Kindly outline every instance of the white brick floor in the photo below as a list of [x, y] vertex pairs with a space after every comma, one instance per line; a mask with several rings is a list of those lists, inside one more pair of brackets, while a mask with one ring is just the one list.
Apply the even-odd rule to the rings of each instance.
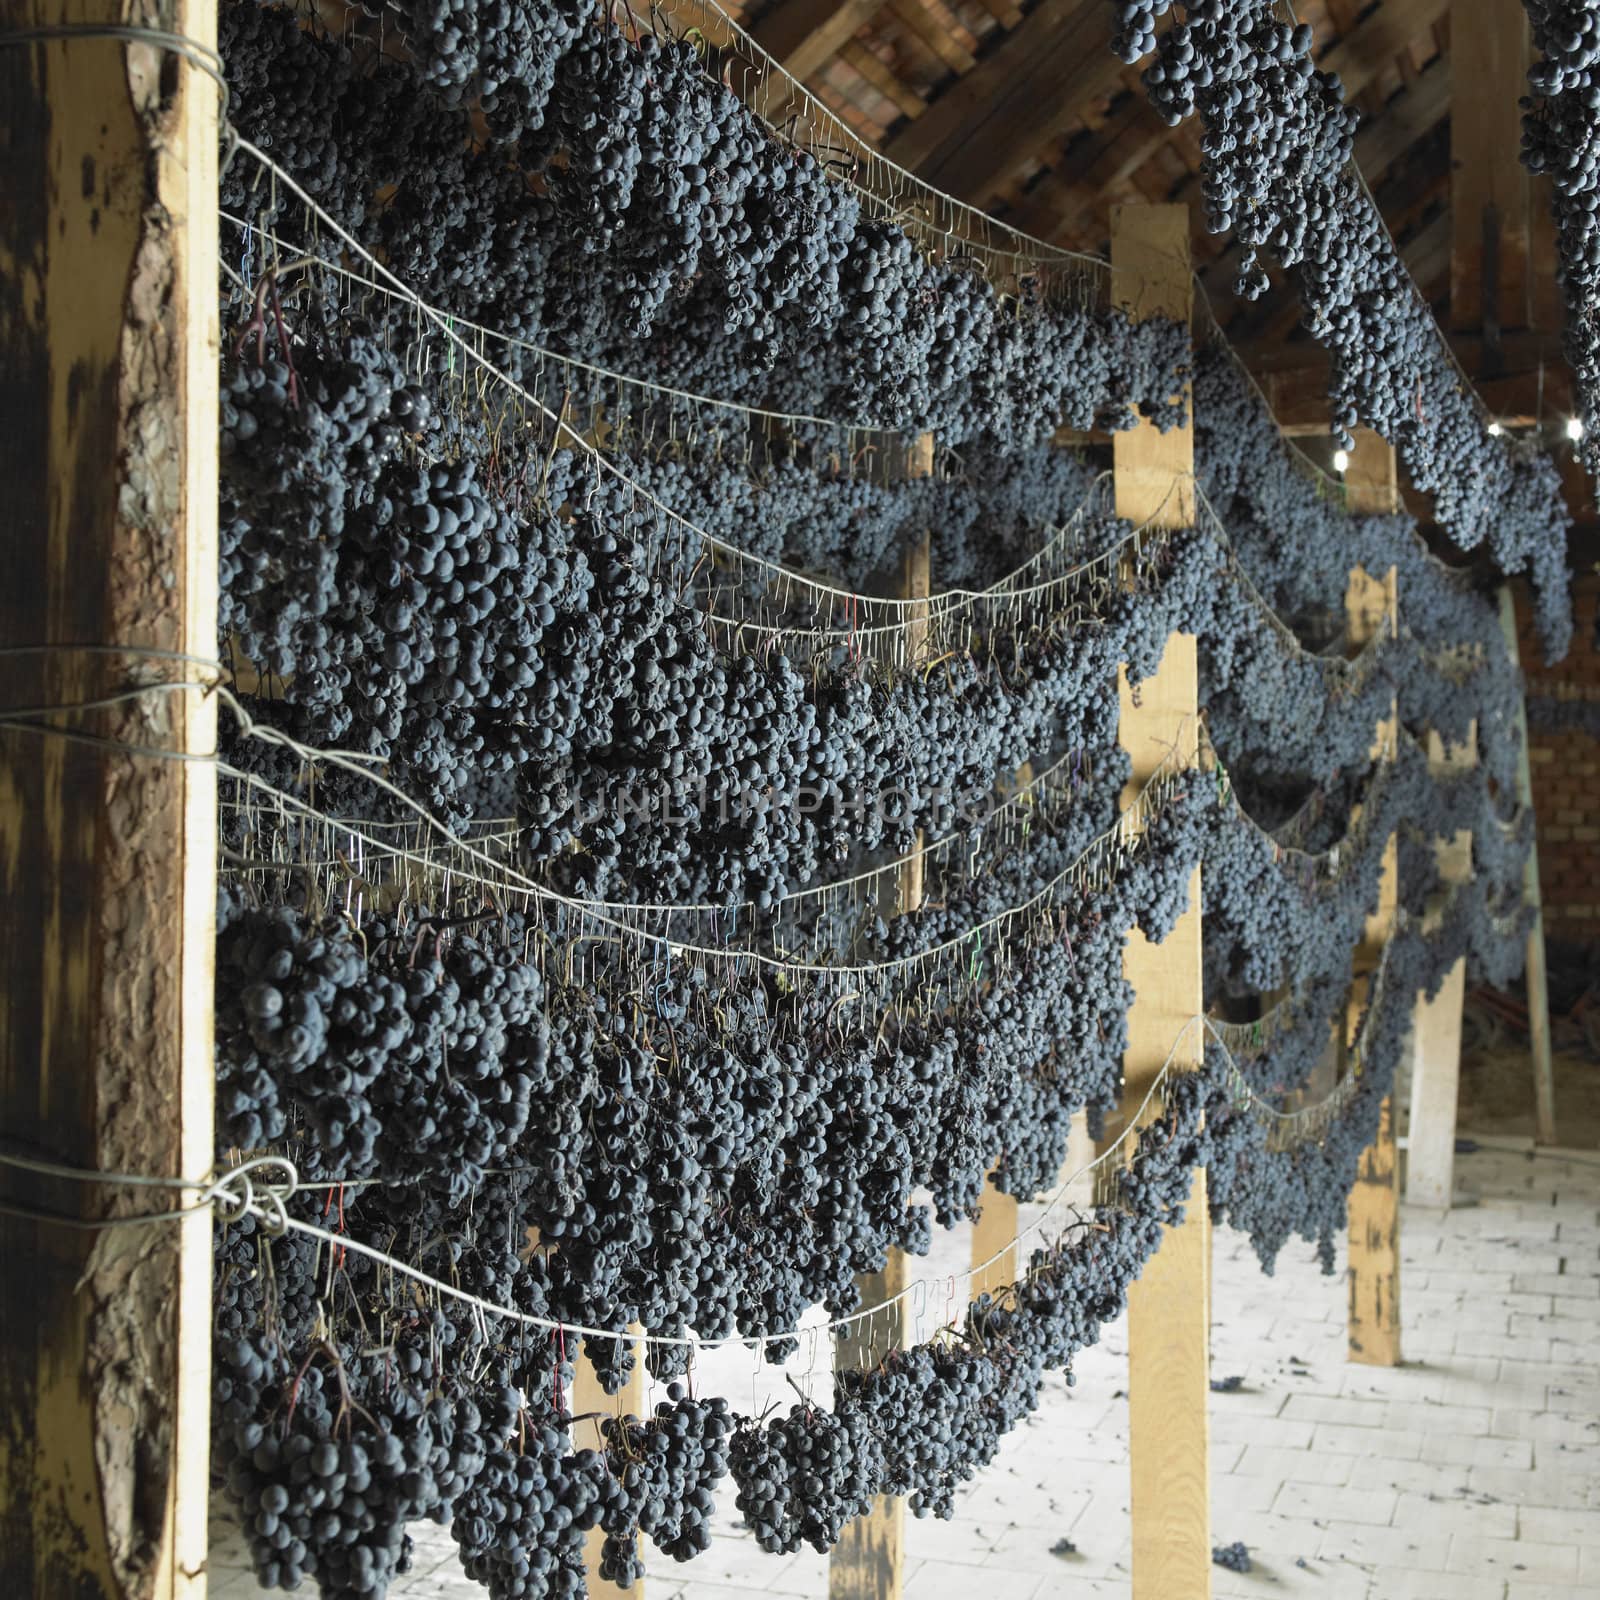
[[[1212, 1397], [1213, 1540], [1247, 1542], [1257, 1566], [1248, 1576], [1214, 1569], [1214, 1595], [1356, 1600], [1596, 1600], [1600, 1595], [1600, 1154], [1567, 1159], [1487, 1150], [1458, 1160], [1458, 1177], [1483, 1203], [1442, 1216], [1407, 1209], [1402, 1223], [1405, 1367], [1386, 1371], [1346, 1363], [1343, 1279], [1321, 1277], [1302, 1246], [1284, 1251], [1275, 1278], [1262, 1277], [1247, 1243], [1229, 1232], [1216, 1236], [1212, 1373], [1244, 1375], [1244, 1390]], [[1053, 1377], [1034, 1417], [1007, 1440], [995, 1462], [961, 1496], [953, 1522], [910, 1521], [907, 1600], [1128, 1600], [1126, 1341], [1120, 1324], [1080, 1360], [1075, 1389]], [[827, 1594], [826, 1559], [809, 1553], [781, 1559], [761, 1554], [733, 1519], [730, 1493], [712, 1550], [689, 1565], [662, 1564], [646, 1578], [648, 1600], [728, 1600], [755, 1595], [819, 1600]], [[390, 1591], [399, 1600], [475, 1600], [484, 1592], [461, 1576], [447, 1532], [422, 1527], [415, 1571]], [[793, 1396], [779, 1378], [731, 1355], [703, 1375], [740, 1403]], [[214, 1600], [257, 1600], [238, 1543], [218, 1528], [212, 1558]], [[797, 1381], [827, 1393], [826, 1340], [792, 1364]], [[966, 1247], [965, 1233], [952, 1235], [928, 1270], [946, 1269]], [[1078, 1547], [1070, 1556], [1051, 1553], [1063, 1537]], [[944, 1305], [928, 1304], [926, 1319], [944, 1321]]]

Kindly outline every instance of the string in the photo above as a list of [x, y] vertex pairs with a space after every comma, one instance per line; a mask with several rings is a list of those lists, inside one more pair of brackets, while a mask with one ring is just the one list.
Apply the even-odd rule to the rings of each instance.
[[[602, 1328], [540, 1316], [483, 1299], [435, 1277], [386, 1252], [346, 1235], [288, 1215], [284, 1207], [302, 1188], [353, 1187], [361, 1182], [329, 1179], [303, 1186], [291, 1161], [277, 1156], [258, 1156], [204, 1183], [139, 1177], [64, 1167], [0, 1151], [0, 1165], [111, 1186], [127, 1183], [202, 1190], [202, 1203], [180, 1214], [212, 1204], [234, 1205], [240, 1179], [256, 1168], [273, 1165], [286, 1175], [283, 1182], [271, 1188], [269, 1207], [250, 1198], [232, 1215], [249, 1214], [361, 1255], [433, 1291], [518, 1324], [595, 1339], [614, 1339], [650, 1345], [711, 1350], [737, 1345], [762, 1349], [792, 1339], [792, 1331], [702, 1341], [691, 1333], [676, 1337]], [[1191, 1017], [1181, 1028], [1167, 1058], [1127, 1127], [1109, 1147], [1066, 1181], [1062, 1193], [1115, 1160], [1124, 1144], [1140, 1132], [1143, 1116], [1167, 1082], [1179, 1047], [1200, 1019]], [[904, 1301], [916, 1290], [926, 1291], [932, 1280], [918, 1279], [891, 1296], [819, 1325], [820, 1332], [846, 1329]], [[953, 1276], [967, 1282], [1039, 1230], [1061, 1199], [1059, 1193], [1038, 1217], [990, 1259]], [[167, 1220], [166, 1214], [148, 1214], [137, 1218], [107, 1219], [112, 1223]], [[35, 1218], [41, 1221], [65, 1220], [46, 1213]]]
[[[1055, 530], [1046, 546], [1021, 567], [984, 590], [948, 589], [926, 598], [868, 596], [810, 576], [743, 549], [703, 529], [669, 507], [502, 370], [473, 347], [459, 332], [460, 321], [426, 302], [337, 223], [293, 178], [248, 140], [241, 138], [237, 143], [306, 207], [319, 223], [339, 238], [355, 255], [394, 286], [389, 292], [410, 305], [450, 342], [556, 428], [558, 437], [564, 434], [591, 459], [625, 485], [630, 492], [709, 547], [738, 562], [744, 562], [768, 575], [769, 583], [806, 590], [840, 605], [878, 607], [895, 614], [915, 609], [913, 621], [919, 624], [924, 617], [941, 618], [946, 610], [966, 609], [966, 603], [1000, 598], [1015, 599], [1050, 588], [1075, 573], [1023, 590], [1014, 589], [1014, 577], [1036, 565], [1062, 539], [1062, 530]], [[1306, 649], [1240, 569], [1237, 575], [1270, 620], [1280, 627], [1302, 658], [1333, 665], [1330, 660]], [[710, 621], [758, 634], [781, 635], [789, 631], [783, 627], [712, 615]], [[834, 630], [815, 636], [837, 640], [855, 636], [875, 636], [905, 626], [900, 623]], [[1202, 486], [1196, 483], [1197, 494], [1236, 564], [1231, 540]], [[1253, 386], [1271, 416], [1265, 396], [1229, 346], [1231, 354]], [[1377, 633], [1355, 661], [1367, 660], [1377, 652]], [[1459, 582], [1454, 570], [1431, 558], [1437, 568]], [[1135, 536], [1160, 518], [1160, 511], [1134, 532]], [[1083, 563], [1079, 571], [1089, 570], [1096, 564], [1094, 560]], [[543, 350], [554, 361], [570, 359]], [[1098, 491], [1104, 476], [1091, 487], [1090, 496]], [[816, 631], [796, 629], [795, 634]], [[308, 264], [321, 264], [307, 257]], [[724, 402], [705, 401], [715, 406]]]
[[[197, 1192], [195, 1203], [162, 1211], [99, 1219], [74, 1218], [8, 1203], [0, 1203], [0, 1209], [9, 1214], [84, 1231], [95, 1231], [185, 1218], [215, 1208], [226, 1222], [247, 1214], [256, 1216], [274, 1236], [281, 1234], [287, 1203], [300, 1188], [296, 1166], [286, 1157], [273, 1154], [256, 1155], [200, 1180], [81, 1168], [0, 1150], [0, 1166], [83, 1184]], [[268, 1199], [264, 1206], [257, 1198], [258, 1188], [251, 1174], [273, 1170], [283, 1175], [278, 1183], [259, 1189]]]
[[[1316, 479], [1336, 497], [1348, 514], [1348, 486], [1344, 478], [1329, 473], [1319, 464], [1283, 429], [1263, 388], [1217, 320], [1214, 307], [1197, 272], [1194, 283], [1210, 323], [1209, 342], [1225, 354], [1234, 369], [1257, 398], [1269, 426], [1275, 433], [1280, 447], [1302, 471]], [[1458, 590], [1471, 587], [1471, 572], [1450, 566], [1431, 550], [1413, 525], [1408, 531], [1415, 557]]]
[[[736, 1345], [759, 1350], [793, 1339], [793, 1330], [701, 1340], [690, 1331], [677, 1336], [601, 1328], [529, 1313], [476, 1296], [353, 1237], [289, 1215], [287, 1205], [302, 1188], [356, 1188], [371, 1180], [322, 1179], [304, 1186], [287, 1156], [254, 1156], [206, 1180], [187, 1180], [80, 1169], [0, 1151], [0, 1165], [85, 1183], [196, 1190], [201, 1198], [193, 1205], [169, 1212], [100, 1220], [71, 1219], [7, 1204], [6, 1211], [41, 1222], [95, 1229], [172, 1220], [215, 1205], [227, 1221], [253, 1215], [275, 1236], [291, 1230], [361, 1255], [423, 1287], [496, 1317], [549, 1332], [638, 1344], [709, 1351]], [[1021, 1250], [1084, 1180], [1121, 1161], [1122, 1148], [1144, 1132], [1146, 1114], [1165, 1089], [1176, 1068], [1178, 1054], [1192, 1030], [1211, 1026], [1208, 1018], [1198, 1014], [1184, 1021], [1150, 1087], [1118, 1136], [1098, 1155], [1060, 1183], [1039, 1214], [987, 1258], [958, 1273], [916, 1279], [892, 1295], [816, 1326], [819, 1332], [840, 1332], [926, 1292], [936, 1283], [968, 1282]], [[1320, 1105], [1289, 1113], [1279, 1112], [1253, 1092], [1240, 1076], [1231, 1090], [1236, 1103], [1264, 1120], [1291, 1122], [1329, 1106], [1335, 1113], [1349, 1103], [1356, 1078], [1345, 1079]], [[1358, 1039], [1364, 1041], [1379, 1008], [1388, 958], [1399, 929], [1398, 919], [1375, 978]], [[282, 1174], [280, 1182], [257, 1189], [249, 1174], [270, 1167]]]
[[[630, 375], [554, 350], [517, 335], [476, 322], [455, 313], [437, 313], [448, 316], [456, 329], [486, 337], [537, 356], [541, 361], [585, 372], [627, 388], [636, 388], [709, 409], [729, 411], [778, 423], [816, 426], [843, 433], [875, 435], [898, 442], [903, 436], [898, 430], [805, 413], [787, 412], [760, 407], [734, 400], [708, 396], [642, 377]], [[316, 255], [310, 248], [291, 241], [257, 221], [249, 221], [219, 208], [219, 218], [302, 261], [310, 260], [319, 269], [348, 280], [381, 295], [409, 305], [421, 303], [421, 297], [411, 290], [404, 291], [373, 281], [370, 276]], [[285, 171], [273, 162], [268, 169], [276, 174]]]
[[149, 660], [181, 662], [196, 665], [218, 674], [225, 672], [224, 664], [216, 658], [172, 650], [123, 644], [50, 642], [0, 647], [0, 658], [13, 656], [57, 653], [98, 654]]
[[[769, 54], [714, 0], [697, 0], [697, 8], [712, 12], [750, 64], [760, 69], [763, 92], [773, 82], [780, 83], [785, 104], [797, 101], [854, 154], [857, 161], [889, 175], [889, 186], [902, 193], [915, 194], [936, 219], [940, 208], [951, 218], [958, 218], [977, 229], [982, 239], [915, 218], [916, 225], [932, 228], [948, 240], [997, 258], [1031, 255], [1057, 261], [1081, 263], [1103, 273], [1110, 270], [1104, 258], [1055, 246], [1000, 221], [925, 182], [866, 143], [852, 128], [815, 97], [779, 60]], [[884, 205], [885, 196], [847, 176], [841, 180], [876, 207]], [[1010, 248], [998, 249], [984, 241], [995, 230], [1012, 240]], [[783, 133], [756, 108], [751, 109], [780, 138]], [[904, 225], [908, 222], [902, 208], [890, 213]]]
[[[371, 767], [372, 758], [357, 753], [311, 747], [272, 727], [257, 722], [226, 686], [163, 682], [130, 693], [197, 691], [216, 695], [238, 720], [242, 735], [285, 748], [309, 761], [324, 761], [362, 777], [406, 806], [465, 855], [505, 873], [520, 892], [585, 916], [625, 936], [665, 947], [667, 953], [715, 961], [731, 954], [725, 947], [707, 946], [625, 923], [617, 913], [635, 909], [630, 903], [596, 902], [564, 895], [519, 874], [451, 830], [420, 803]], [[736, 957], [779, 972], [866, 976], [935, 960], [1051, 902], [1064, 885], [1082, 883], [1090, 857], [1108, 856], [1129, 837], [1133, 822], [1156, 816], [1192, 769], [1179, 765], [1175, 749], [1162, 761], [1114, 823], [1036, 893], [955, 935], [913, 952], [872, 963], [840, 964], [795, 961], [745, 949]], [[298, 798], [222, 760], [217, 752], [195, 753], [143, 746], [22, 720], [0, 711], [0, 725], [84, 741], [115, 750], [176, 760], [215, 762], [219, 771], [319, 820], [330, 821]], [[339, 829], [359, 835], [359, 829], [341, 820]], [[50, 708], [52, 712], [71, 711], [67, 706]]]
[[[1228, 796], [1234, 814], [1247, 827], [1265, 841], [1272, 844], [1279, 857], [1299, 859], [1318, 869], [1330, 862], [1336, 869], [1347, 848], [1354, 859], [1357, 843], [1370, 828], [1370, 821], [1377, 803], [1393, 780], [1396, 769], [1392, 759], [1393, 747], [1385, 747], [1376, 754], [1364, 797], [1351, 808], [1360, 814], [1350, 822], [1342, 838], [1317, 853], [1281, 843], [1277, 834], [1283, 830], [1270, 830], [1249, 814], [1238, 797], [1237, 791], [1230, 783]], [[1216, 755], [1207, 737], [1207, 748]], [[1226, 771], [1218, 757], [1218, 769]]]
[[[1471, 399], [1481, 419], [1490, 416], [1489, 411], [1448, 340], [1444, 335], [1414, 278], [1402, 265], [1402, 273], [1418, 306], [1429, 326], [1435, 330], [1436, 338], [1455, 369], [1464, 391]], [[1384, 232], [1396, 262], [1400, 261], [1400, 253], [1391, 231], [1352, 149], [1345, 171], [1354, 178]], [[1281, 0], [1291, 24], [1298, 26], [1299, 20], [1292, 0]]]
[[[1168, 755], [1113, 824], [1035, 894], [950, 937], [916, 951], [872, 963], [840, 964], [796, 961], [751, 950], [731, 952], [725, 947], [708, 946], [627, 924], [615, 913], [632, 907], [615, 903], [587, 901], [561, 894], [505, 868], [520, 892], [575, 912], [625, 936], [664, 947], [667, 953], [713, 961], [731, 956], [778, 972], [863, 977], [935, 960], [1051, 902], [1064, 885], [1081, 885], [1090, 874], [1089, 861], [1097, 856], [1096, 867], [1103, 865], [1133, 833], [1133, 821], [1153, 819], [1194, 769], [1178, 765], [1175, 753]], [[342, 765], [400, 799], [439, 832], [455, 840], [469, 857], [502, 865], [451, 832], [419, 804], [379, 775], [338, 760], [333, 752], [314, 752], [275, 729], [253, 725], [244, 731], [297, 752]], [[319, 816], [307, 803], [219, 760], [218, 770], [310, 815]], [[240, 717], [249, 717], [226, 690], [217, 691]], [[341, 820], [339, 829], [359, 835], [359, 829]]]
[[[776, 911], [800, 901], [837, 894], [895, 876], [916, 859], [925, 863], [970, 841], [970, 835], [958, 829], [901, 856], [849, 876], [788, 891], [772, 900], [770, 909]], [[1083, 752], [1071, 749], [1027, 783], [1008, 793], [986, 813], [982, 826], [985, 833], [1001, 828], [1016, 811], [1037, 807], [1058, 788], [1076, 788], [1076, 770]], [[308, 810], [310, 819], [358, 838], [379, 856], [427, 867], [491, 888], [503, 888], [520, 875], [502, 864], [502, 873], [493, 878], [474, 875], [456, 860], [443, 867], [424, 851], [366, 838], [359, 831], [379, 825], [364, 820], [352, 827], [344, 820], [316, 810]], [[610, 909], [646, 913], [691, 913], [744, 915], [761, 909], [754, 900], [674, 903], [593, 900], [585, 903]], [[495, 819], [482, 825], [502, 828], [502, 832], [482, 835], [484, 842], [511, 844], [524, 831], [518, 822]], [[324, 861], [298, 859], [291, 864], [297, 868], [342, 865], [337, 858]], [[454, 834], [429, 849], [445, 852], [455, 847], [459, 840]], [[277, 868], [284, 863], [240, 862], [241, 871], [259, 865]], [[1071, 784], [1062, 783], [1064, 774], [1074, 778]], [[270, 788], [274, 798], [284, 792]], [[534, 881], [523, 879], [514, 888]]]
[[[564, 439], [628, 489], [631, 494], [710, 549], [767, 575], [768, 584], [781, 590], [801, 589], [838, 606], [879, 608], [892, 613], [913, 612], [916, 619], [931, 615], [937, 618], [960, 602], [1012, 596], [1013, 572], [985, 590], [947, 589], [925, 598], [889, 597], [864, 594], [814, 577], [744, 549], [700, 527], [660, 499], [468, 341], [459, 330], [459, 319], [429, 304], [356, 240], [291, 177], [250, 141], [241, 137], [237, 145], [291, 192], [326, 229], [393, 287], [392, 292], [423, 318], [456, 349], [552, 426], [558, 439]], [[737, 619], [712, 617], [725, 625], [755, 631], [755, 625]], [[1017, 569], [1020, 574], [1040, 562], [1043, 551]], [[1047, 551], [1059, 542], [1060, 530], [1055, 530]], [[322, 265], [319, 259], [307, 258], [301, 265]], [[1104, 474], [1090, 493], [1098, 490]]]

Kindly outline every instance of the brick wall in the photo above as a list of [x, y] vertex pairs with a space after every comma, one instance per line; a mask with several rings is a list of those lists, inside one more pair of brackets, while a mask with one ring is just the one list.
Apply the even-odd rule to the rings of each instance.
[[[1530, 765], [1538, 833], [1541, 886], [1547, 937], [1587, 942], [1600, 939], [1600, 741], [1586, 732], [1545, 732], [1530, 730]], [[1590, 574], [1579, 579], [1575, 587], [1575, 637], [1567, 659], [1551, 669], [1544, 666], [1525, 605], [1518, 606], [1519, 644], [1529, 694], [1600, 702], [1600, 654], [1595, 647], [1597, 608], [1600, 604], [1600, 577]]]

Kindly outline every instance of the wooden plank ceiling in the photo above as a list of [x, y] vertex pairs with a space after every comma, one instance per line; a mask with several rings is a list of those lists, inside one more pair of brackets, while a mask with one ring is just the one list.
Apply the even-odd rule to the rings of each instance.
[[[1124, 67], [1109, 51], [1114, 8], [1107, 0], [750, 0], [738, 8], [757, 41], [873, 147], [936, 186], [1050, 243], [1104, 253], [1111, 206], [1125, 200], [1182, 201], [1191, 207], [1197, 264], [1221, 322], [1258, 371], [1274, 374], [1284, 405], [1314, 408], [1326, 363], [1298, 328], [1299, 305], [1280, 284], [1254, 305], [1237, 301], [1230, 292], [1238, 255], [1203, 230], [1198, 120], [1170, 129], [1149, 110], [1136, 67]], [[1488, 360], [1478, 326], [1452, 317], [1451, 0], [1298, 0], [1297, 15], [1314, 28], [1319, 64], [1340, 73], [1348, 98], [1363, 113], [1356, 157], [1417, 283], [1444, 324], [1456, 326], [1467, 371], [1498, 383], [1506, 406], [1525, 412], [1534, 372], [1540, 410], [1568, 403], [1549, 283], [1530, 297], [1549, 321], [1534, 332], [1531, 318], [1497, 327]], [[1536, 270], [1553, 283], [1552, 262], [1535, 233]]]

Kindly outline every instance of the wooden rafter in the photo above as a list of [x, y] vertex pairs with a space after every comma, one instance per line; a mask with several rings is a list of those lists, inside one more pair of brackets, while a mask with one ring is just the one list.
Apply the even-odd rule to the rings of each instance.
[[751, 29], [754, 40], [795, 78], [804, 82], [834, 57], [865, 23], [872, 21], [881, 9], [883, 0], [780, 0]]
[[890, 159], [961, 199], [978, 203], [1000, 188], [1042, 144], [1064, 132], [1079, 117], [1082, 104], [1116, 90], [1122, 66], [1109, 49], [1114, 16], [1105, 0], [1043, 0], [973, 71], [958, 79], [930, 105], [927, 115], [889, 140], [884, 149]]
[[899, 21], [948, 69], [959, 74], [969, 72], [976, 66], [976, 58], [934, 15], [923, 0], [887, 0], [887, 10]]

